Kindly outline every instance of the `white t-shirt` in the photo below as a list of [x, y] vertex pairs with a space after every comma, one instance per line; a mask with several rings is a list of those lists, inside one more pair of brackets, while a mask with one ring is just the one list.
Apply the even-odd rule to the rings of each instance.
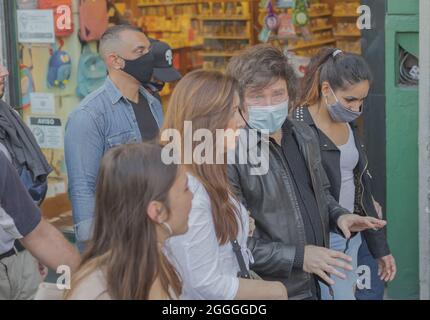
[[354, 137], [352, 130], [348, 123], [349, 137], [347, 143], [337, 147], [340, 151], [340, 159], [341, 181], [341, 185], [339, 197], [339, 204], [351, 212], [355, 211], [354, 210], [355, 194], [354, 173], [354, 169], [357, 165], [359, 160], [359, 154], [355, 144]]
[[[239, 285], [238, 273], [240, 268], [230, 242], [224, 245], [220, 245], [217, 238], [213, 221], [210, 198], [204, 187], [197, 178], [188, 174], [188, 185], [194, 196], [188, 224], [189, 229], [186, 234], [173, 237], [167, 240], [165, 246], [165, 253], [180, 275], [183, 283], [183, 289], [180, 299], [187, 300], [205, 299], [210, 300], [233, 300], [237, 293]], [[249, 227], [249, 216], [243, 205], [232, 199], [238, 207], [240, 214], [238, 241], [242, 249], [242, 254], [248, 267], [252, 257], [247, 247], [247, 242]]]

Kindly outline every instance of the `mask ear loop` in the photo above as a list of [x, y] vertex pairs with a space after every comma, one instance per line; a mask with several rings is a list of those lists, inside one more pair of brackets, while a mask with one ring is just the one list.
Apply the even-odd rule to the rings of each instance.
[[326, 96], [324, 96], [326, 104], [327, 107], [329, 105], [328, 101], [328, 97]]
[[248, 121], [246, 120], [245, 116], [244, 116], [241, 108], [239, 108], [239, 113], [242, 118], [243, 119], [245, 123], [248, 128], [253, 129], [250, 125]]
[[[160, 223], [162, 225], [163, 225], [168, 232], [171, 237], [173, 235], [173, 231], [170, 225], [165, 221]], [[162, 212], [162, 210], [158, 209], [157, 210], [158, 214], [161, 214]]]
[[166, 222], [162, 222], [162, 224], [167, 230], [170, 236], [174, 235], [173, 234], [173, 231], [170, 225]]
[[329, 87], [332, 93], [336, 100], [336, 102], [340, 102], [339, 101], [336, 95], [331, 87], [331, 84]]

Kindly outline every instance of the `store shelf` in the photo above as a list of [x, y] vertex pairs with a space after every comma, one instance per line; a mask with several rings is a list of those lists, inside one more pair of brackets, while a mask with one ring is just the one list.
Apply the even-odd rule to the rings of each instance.
[[336, 18], [357, 18], [360, 16], [357, 14], [335, 14], [337, 13], [333, 14], [333, 17]]
[[249, 40], [250, 38], [250, 36], [237, 36], [219, 35], [206, 35], [208, 36], [203, 35], [204, 40], [205, 39], [209, 39], [214, 40], [212, 39], [229, 40]]
[[345, 33], [334, 33], [334, 36], [337, 37], [355, 38], [357, 38], [361, 37], [361, 34], [357, 33], [349, 33], [351, 34]]
[[294, 46], [289, 48], [289, 50], [297, 50], [309, 48], [319, 46], [326, 44], [335, 43], [336, 41], [336, 39], [332, 38], [334, 39], [328, 39], [306, 43], [300, 45]]
[[144, 3], [142, 2], [138, 3], [138, 7], [144, 8], [151, 7], [167, 6], [182, 5], [187, 5], [198, 4], [198, 2], [194, 1], [183, 1], [177, 2], [170, 1], [166, 2], [148, 3]]
[[311, 32], [315, 32], [329, 30], [333, 29], [333, 26], [331, 25], [327, 25], [329, 26], [323, 26], [319, 27], [311, 28]]
[[[329, 26], [324, 26], [312, 28], [311, 29], [310, 31], [313, 32], [317, 32], [321, 31], [332, 30], [333, 28], [333, 26], [331, 25], [327, 25]], [[300, 29], [297, 29], [296, 32], [299, 36], [301, 33]]]
[[188, 46], [176, 47], [172, 47], [173, 52], [174, 51], [176, 50], [187, 49], [196, 49], [203, 48], [203, 44], [198, 44], [200, 45]]
[[198, 19], [205, 21], [247, 21], [251, 19], [249, 17], [239, 16], [231, 16], [227, 17], [223, 16], [199, 16]]
[[277, 35], [270, 35], [269, 38], [269, 40], [279, 40], [283, 41], [292, 40], [298, 40], [302, 39], [301, 37], [296, 35], [297, 36], [283, 36], [281, 37]]
[[203, 64], [200, 64], [196, 65], [191, 65], [187, 66], [187, 70], [192, 70], [201, 69], [203, 68]]
[[317, 13], [309, 14], [309, 18], [314, 18], [325, 17], [330, 16], [333, 14], [330, 12], [324, 12], [322, 13]]
[[238, 54], [236, 53], [238, 52], [203, 52], [201, 53], [202, 57], [232, 57]]

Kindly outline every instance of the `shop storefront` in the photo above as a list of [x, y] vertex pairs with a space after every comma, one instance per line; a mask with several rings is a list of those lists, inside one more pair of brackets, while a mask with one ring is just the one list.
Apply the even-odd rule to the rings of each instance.
[[[269, 43], [282, 49], [288, 56], [298, 75], [303, 74], [311, 56], [323, 47], [329, 46], [364, 55], [371, 67], [375, 77], [367, 102], [371, 108], [365, 110], [362, 124], [366, 129], [365, 142], [368, 148], [370, 168], [374, 174], [375, 196], [385, 209], [389, 225], [388, 238], [401, 271], [388, 293], [395, 298], [416, 298], [418, 293], [418, 200], [417, 140], [418, 112], [418, 81], [400, 82], [399, 70], [407, 72], [417, 64], [418, 48], [418, 1], [386, 0], [118, 0], [0, 0], [0, 63], [8, 67], [10, 75], [3, 98], [19, 112], [31, 129], [54, 171], [49, 178], [49, 191], [42, 209], [45, 217], [66, 232], [73, 233], [71, 207], [67, 194], [67, 175], [64, 157], [64, 129], [69, 115], [85, 96], [99, 87], [107, 76], [98, 53], [98, 38], [109, 25], [128, 23], [139, 27], [150, 37], [167, 42], [172, 48], [173, 64], [183, 75], [197, 69], [224, 71], [229, 59], [245, 48], [260, 43]], [[371, 6], [371, 29], [358, 29], [357, 22], [365, 12], [361, 5]], [[166, 85], [160, 94], [165, 108], [175, 83]], [[399, 56], [405, 57], [405, 49], [410, 57], [410, 67], [404, 60], [401, 68]]]
[[[110, 25], [129, 23], [139, 27], [150, 37], [166, 41], [173, 49], [173, 64], [183, 74], [199, 69], [223, 71], [230, 58], [242, 50], [257, 43], [270, 43], [284, 50], [289, 55], [298, 74], [302, 74], [311, 56], [324, 46], [336, 46], [346, 51], [361, 53], [361, 33], [356, 26], [360, 3], [356, 0], [253, 0], [242, 1], [222, 0], [125, 0], [121, 1], [91, 0], [28, 0], [6, 1], [2, 0], [0, 8], [0, 50], [2, 61], [10, 70], [8, 101], [20, 112], [36, 137], [54, 171], [49, 178], [49, 191], [42, 209], [46, 217], [66, 231], [72, 232], [71, 208], [67, 195], [67, 175], [64, 158], [64, 129], [69, 115], [84, 97], [103, 83], [107, 71], [100, 67], [100, 59], [97, 55], [97, 41], [104, 30]], [[174, 84], [166, 85], [161, 94], [165, 108]]]
[[[64, 131], [68, 116], [85, 95], [97, 88], [106, 76], [106, 71], [99, 68], [100, 59], [97, 55], [97, 40], [108, 25], [130, 23], [143, 29], [149, 37], [165, 41], [173, 48], [173, 64], [183, 75], [195, 69], [218, 70], [223, 71], [229, 59], [242, 49], [258, 43], [270, 43], [287, 51], [298, 73], [302, 72], [311, 55], [324, 46], [338, 46], [346, 51], [361, 52], [359, 31], [355, 26], [359, 3], [355, 1], [325, 0], [301, 1], [282, 0], [216, 1], [152, 0], [96, 1], [64, 0], [19, 0], [14, 3], [1, 0], [0, 48], [2, 63], [9, 66], [11, 75], [6, 98], [22, 115], [36, 137], [54, 171], [50, 176], [48, 195], [43, 207], [44, 215], [71, 230], [70, 204], [67, 195], [67, 176], [64, 160]], [[161, 93], [164, 103], [168, 99], [174, 84], [166, 86]]]

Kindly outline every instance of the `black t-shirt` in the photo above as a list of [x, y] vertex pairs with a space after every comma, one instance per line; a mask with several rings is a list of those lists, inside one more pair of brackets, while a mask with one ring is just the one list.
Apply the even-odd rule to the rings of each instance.
[[141, 133], [143, 143], [144, 142], [152, 140], [156, 138], [159, 132], [159, 128], [150, 108], [149, 104], [147, 100], [143, 95], [139, 95], [139, 99], [138, 103], [130, 102], [133, 108], [136, 118], [137, 123]]
[[305, 228], [306, 238], [308, 244], [319, 246], [324, 246], [324, 237], [322, 223], [315, 195], [313, 190], [312, 183], [309, 171], [302, 153], [300, 151], [296, 140], [293, 135], [289, 136], [284, 136], [284, 139], [287, 139], [285, 147], [287, 149], [286, 156], [290, 174], [292, 175], [297, 198]]
[[15, 239], [20, 239], [26, 236], [34, 230], [41, 221], [41, 214], [39, 209], [34, 203], [25, 187], [22, 183], [15, 169], [3, 153], [0, 151], [0, 205], [1, 209], [0, 218], [0, 227], [2, 230], [3, 235], [6, 234]]

